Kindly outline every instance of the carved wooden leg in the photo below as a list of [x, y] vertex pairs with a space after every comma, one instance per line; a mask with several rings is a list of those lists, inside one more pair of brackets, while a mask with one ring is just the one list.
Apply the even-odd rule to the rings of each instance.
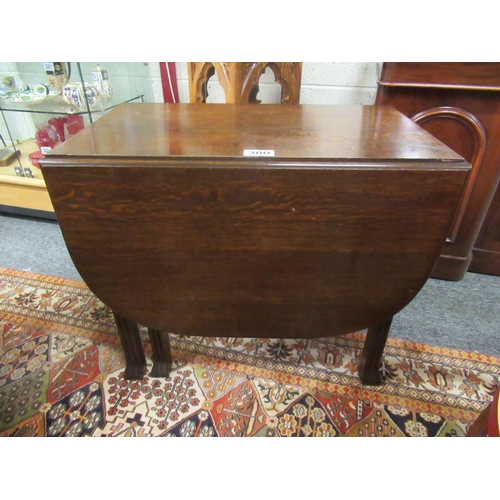
[[148, 332], [152, 347], [153, 353], [153, 367], [150, 374], [153, 377], [168, 377], [172, 367], [172, 358], [168, 333], [150, 328], [148, 328]]
[[364, 347], [362, 354], [362, 358], [359, 367], [359, 372], [361, 380], [364, 385], [378, 385], [382, 384], [382, 378], [380, 372], [380, 367], [383, 353], [393, 317], [384, 322], [368, 329]]
[[114, 316], [118, 332], [124, 353], [126, 362], [126, 367], [124, 375], [124, 378], [128, 380], [139, 379], [143, 378], [146, 370], [146, 361], [142, 344], [140, 338], [138, 325], [115, 313]]

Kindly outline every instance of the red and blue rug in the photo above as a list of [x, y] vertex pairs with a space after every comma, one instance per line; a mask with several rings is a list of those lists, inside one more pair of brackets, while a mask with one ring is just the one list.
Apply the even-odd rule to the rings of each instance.
[[[146, 377], [137, 382], [123, 379], [124, 360], [111, 311], [95, 297], [83, 282], [0, 268], [0, 436], [163, 436], [167, 437], [252, 436], [356, 437], [373, 436], [413, 437], [464, 436], [471, 424], [493, 398], [500, 378], [500, 358], [393, 339], [389, 339], [384, 356], [385, 383], [377, 387], [362, 386], [357, 371], [364, 340], [363, 332], [340, 337], [305, 340], [251, 339], [170, 336], [174, 361], [173, 373], [167, 378]], [[152, 354], [144, 328], [141, 333], [147, 353]]]

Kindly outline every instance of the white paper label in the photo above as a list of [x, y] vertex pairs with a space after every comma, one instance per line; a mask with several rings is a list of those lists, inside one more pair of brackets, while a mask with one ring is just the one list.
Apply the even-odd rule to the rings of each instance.
[[52, 148], [50, 147], [42, 146], [40, 149], [41, 153], [45, 155], [46, 154], [50, 151], [51, 151]]
[[275, 156], [275, 151], [273, 150], [266, 150], [250, 149], [246, 149], [242, 152], [244, 156]]

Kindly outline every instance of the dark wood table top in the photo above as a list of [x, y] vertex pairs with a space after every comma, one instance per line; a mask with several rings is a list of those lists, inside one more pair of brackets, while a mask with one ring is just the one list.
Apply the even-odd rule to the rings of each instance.
[[232, 105], [129, 103], [120, 106], [50, 152], [47, 156], [117, 157], [128, 158], [241, 158], [245, 149], [274, 150], [276, 159], [288, 158], [309, 161], [375, 160], [400, 161], [430, 160], [463, 162], [462, 158], [410, 120], [390, 107], [350, 105], [340, 106], [318, 105]]

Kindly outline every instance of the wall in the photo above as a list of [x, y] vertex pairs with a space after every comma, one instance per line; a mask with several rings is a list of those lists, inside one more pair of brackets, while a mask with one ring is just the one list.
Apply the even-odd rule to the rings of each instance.
[[[300, 104], [374, 104], [377, 86], [377, 79], [382, 63], [372, 62], [303, 62]], [[259, 97], [263, 103], [279, 103], [279, 85], [275, 83], [273, 71], [268, 68], [261, 79]], [[176, 69], [180, 102], [189, 102], [189, 93], [187, 63], [183, 62], [176, 62]], [[224, 102], [222, 87], [218, 84], [216, 75], [210, 79], [208, 87], [208, 102]]]
[[[34, 135], [34, 130], [33, 121], [29, 114], [17, 113], [4, 113], [8, 115], [9, 123], [9, 130], [8, 130], [4, 121], [1, 117], [0, 120], [0, 134], [2, 139], [9, 147], [11, 146], [10, 137], [14, 140], [20, 138], [23, 140]], [[0, 62], [0, 92], [6, 91], [10, 90], [3, 85], [3, 78], [6, 76], [13, 76], [17, 82], [20, 80], [18, 69], [16, 63], [10, 62]], [[4, 147], [2, 143], [0, 143], [0, 147]]]
[[[163, 97], [163, 91], [161, 78], [160, 67], [158, 62], [149, 62], [148, 64], [149, 76], [151, 87], [152, 102], [164, 102]], [[176, 73], [177, 71], [177, 65], [182, 63], [176, 63]]]

